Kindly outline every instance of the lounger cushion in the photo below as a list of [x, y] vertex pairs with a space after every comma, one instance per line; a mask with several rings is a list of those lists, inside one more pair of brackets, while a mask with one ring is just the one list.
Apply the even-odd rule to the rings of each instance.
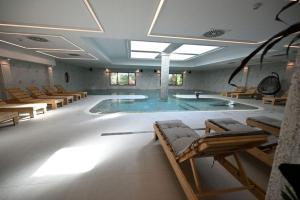
[[168, 121], [157, 121], [156, 124], [158, 126], [162, 133], [164, 137], [176, 155], [177, 156], [179, 156], [189, 148], [193, 148], [193, 144], [197, 143], [195, 142], [201, 143], [202, 139], [221, 137], [237, 136], [252, 135], [264, 134], [262, 130], [252, 129], [252, 131], [245, 130], [241, 131], [240, 130], [236, 131], [216, 132], [207, 133], [207, 134], [201, 136], [199, 135], [192, 129], [179, 120], [170, 120]]
[[260, 129], [253, 128], [243, 124], [237, 121], [230, 118], [223, 118], [219, 119], [210, 119], [206, 120], [226, 130], [227, 131], [233, 131], [250, 132], [256, 132]]
[[273, 127], [278, 128], [280, 129], [282, 121], [280, 120], [279, 120], [272, 118], [264, 116], [254, 116], [256, 117], [251, 117], [247, 118], [247, 119], [262, 123], [266, 125], [272, 126]]

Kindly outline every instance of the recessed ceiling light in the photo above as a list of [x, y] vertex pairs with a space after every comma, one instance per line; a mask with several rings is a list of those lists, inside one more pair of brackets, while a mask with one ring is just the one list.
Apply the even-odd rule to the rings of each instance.
[[27, 36], [28, 39], [36, 42], [48, 42], [49, 40], [45, 38], [34, 36]]
[[182, 54], [176, 54], [172, 53], [171, 55], [170, 53], [170, 60], [178, 60], [178, 61], [182, 60], [186, 60], [191, 58], [195, 56], [196, 55]]
[[173, 53], [177, 53], [190, 54], [195, 54], [199, 55], [216, 49], [220, 47], [216, 46], [211, 46], [195, 45], [189, 45], [185, 44], [176, 49]]
[[163, 43], [153, 42], [137, 41], [131, 41], [131, 50], [134, 51], [146, 51], [157, 52], [161, 52], [165, 50], [170, 44], [171, 43]]
[[131, 58], [140, 59], [154, 59], [160, 54], [158, 53], [142, 52], [141, 52], [131, 52]]

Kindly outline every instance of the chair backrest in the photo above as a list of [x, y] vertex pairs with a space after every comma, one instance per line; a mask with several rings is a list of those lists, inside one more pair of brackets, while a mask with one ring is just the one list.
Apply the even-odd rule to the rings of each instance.
[[61, 85], [55, 85], [55, 86], [59, 93], [60, 92], [65, 92], [65, 90], [63, 86]]
[[235, 91], [238, 92], [245, 92], [246, 91], [246, 87], [242, 86], [238, 86]]
[[48, 85], [46, 85], [42, 87], [47, 91], [45, 92], [47, 92], [51, 94], [52, 93], [57, 93], [57, 89]]
[[32, 95], [36, 97], [39, 96], [45, 96], [45, 93], [42, 91], [37, 87], [33, 85], [29, 86], [28, 85], [27, 89]]
[[256, 87], [250, 87], [245, 91], [248, 93], [256, 93], [257, 89]]
[[0, 105], [5, 105], [7, 103], [5, 102], [4, 102], [1, 98], [0, 101]]
[[14, 98], [20, 100], [31, 100], [33, 99], [30, 95], [23, 91], [19, 88], [9, 88], [5, 90]]

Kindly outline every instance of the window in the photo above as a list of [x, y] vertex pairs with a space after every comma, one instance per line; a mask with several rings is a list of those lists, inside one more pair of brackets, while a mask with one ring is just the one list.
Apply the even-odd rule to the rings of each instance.
[[118, 85], [122, 86], [129, 85], [135, 85], [136, 83], [136, 74], [134, 73], [125, 73], [114, 72], [110, 73], [110, 84], [113, 85]]
[[182, 86], [183, 84], [183, 74], [169, 74], [169, 85], [172, 86]]

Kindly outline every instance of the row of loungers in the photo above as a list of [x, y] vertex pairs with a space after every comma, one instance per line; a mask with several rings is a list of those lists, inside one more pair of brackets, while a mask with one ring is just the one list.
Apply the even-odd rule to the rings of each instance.
[[[161, 121], [157, 121], [154, 125], [155, 135], [155, 139], [159, 139], [161, 145], [188, 199], [193, 200], [200, 199], [205, 197], [244, 190], [248, 190], [259, 199], [265, 199], [265, 191], [261, 188], [252, 180], [248, 178], [238, 156], [238, 152], [245, 151], [269, 166], [272, 166], [273, 153], [277, 144], [277, 139], [280, 129], [281, 121], [267, 117], [261, 116], [257, 117], [251, 117], [246, 120], [247, 125], [241, 123], [230, 118], [222, 119], [209, 119], [205, 121], [206, 130], [205, 135], [201, 136], [192, 129], [179, 120]], [[195, 159], [200, 157], [211, 157], [218, 162], [241, 183], [240, 187], [222, 189], [214, 191], [203, 191], [201, 185], [200, 178], [195, 163]], [[186, 172], [183, 163], [189, 163], [192, 174]], [[225, 158], [232, 156], [235, 161], [235, 165]], [[192, 178], [186, 175], [193, 174]]]
[[[247, 88], [243, 87], [237, 87], [236, 90], [227, 92], [222, 92], [221, 95], [228, 97], [234, 98], [247, 97], [254, 98], [254, 97], [258, 99], [261, 98], [261, 94], [258, 93], [256, 87], [251, 87]], [[274, 105], [281, 104], [285, 104], [287, 100], [288, 96], [288, 91], [286, 91], [283, 95], [279, 97], [273, 96], [263, 96], [262, 98], [263, 104], [270, 104]]]
[[55, 109], [59, 106], [66, 105], [82, 98], [87, 97], [87, 92], [70, 92], [66, 91], [63, 87], [59, 85], [55, 85], [55, 87], [48, 86], [44, 86], [45, 92], [41, 90], [35, 86], [31, 86], [27, 87], [28, 93], [24, 91], [19, 88], [9, 88], [5, 90], [7, 91], [12, 98], [7, 100], [6, 102], [0, 99], [0, 123], [4, 123], [12, 121], [15, 126], [18, 123], [20, 114], [29, 114], [30, 118], [34, 118], [37, 113], [43, 113], [43, 114], [47, 112], [47, 107], [52, 108], [50, 109]]

